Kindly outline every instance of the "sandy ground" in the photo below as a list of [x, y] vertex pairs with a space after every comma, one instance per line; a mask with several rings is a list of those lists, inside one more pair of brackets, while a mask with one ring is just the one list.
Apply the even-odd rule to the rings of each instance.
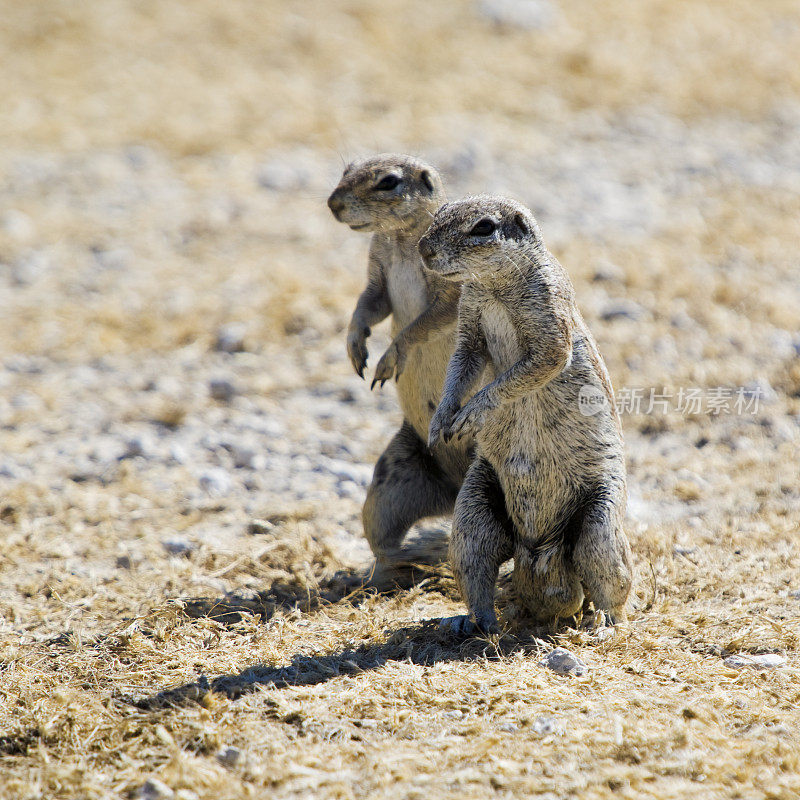
[[[477, 797], [794, 798], [800, 791], [800, 558], [796, 549], [800, 517], [800, 69], [800, 10], [795, 2], [488, 2], [122, 2], [70, 2], [2, 3], [0, 99], [0, 797], [19, 798]], [[457, 642], [438, 630], [438, 620], [463, 608], [446, 566], [405, 591], [347, 595], [342, 578], [369, 565], [359, 514], [372, 466], [400, 421], [393, 390], [371, 392], [352, 372], [344, 352], [344, 329], [365, 275], [367, 239], [333, 222], [323, 202], [348, 158], [393, 149], [420, 154], [442, 168], [450, 196], [485, 191], [508, 192], [533, 208], [549, 245], [572, 275], [581, 308], [605, 356], [623, 411], [630, 485], [628, 529], [639, 572], [628, 623], [611, 636], [572, 623], [541, 632], [510, 616], [499, 640]], [[560, 645], [588, 667], [581, 675], [560, 675], [541, 662]], [[384, 328], [371, 339], [371, 366], [388, 342]]]

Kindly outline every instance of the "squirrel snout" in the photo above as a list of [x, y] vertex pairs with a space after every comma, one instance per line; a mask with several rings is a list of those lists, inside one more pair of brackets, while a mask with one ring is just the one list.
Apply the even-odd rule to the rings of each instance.
[[345, 209], [345, 204], [343, 200], [334, 192], [328, 199], [327, 204], [330, 209], [335, 216], [337, 216]]

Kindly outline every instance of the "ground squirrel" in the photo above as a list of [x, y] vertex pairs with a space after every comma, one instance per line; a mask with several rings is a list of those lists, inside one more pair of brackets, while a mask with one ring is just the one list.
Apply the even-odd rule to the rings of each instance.
[[[538, 227], [529, 210], [514, 201], [493, 197], [475, 197], [442, 206], [418, 246], [426, 267], [462, 286], [456, 347], [448, 367], [442, 399], [431, 422], [429, 442], [474, 435], [478, 449], [456, 501], [450, 547], [451, 564], [471, 616], [457, 617], [451, 623], [455, 632], [497, 631], [493, 597], [500, 564], [514, 558], [513, 584], [518, 598], [539, 622], [574, 615], [586, 597], [614, 621], [622, 620], [632, 578], [630, 548], [622, 527], [626, 501], [626, 481], [621, 427], [608, 374], [593, 338], [579, 312], [568, 275], [544, 244]], [[459, 407], [488, 362], [493, 364], [498, 377]]]
[[448, 360], [455, 345], [455, 331], [460, 287], [425, 271], [416, 245], [445, 197], [441, 178], [433, 167], [406, 155], [384, 154], [355, 162], [348, 167], [327, 202], [336, 219], [355, 230], [373, 233], [369, 254], [367, 285], [358, 300], [347, 334], [347, 350], [355, 371], [363, 378], [368, 354], [366, 343], [372, 327], [390, 315], [393, 341], [377, 365], [372, 387], [395, 376], [404, 419], [401, 427], [378, 460], [362, 512], [364, 531], [379, 565], [425, 559], [426, 543], [414, 550], [399, 547], [410, 526], [422, 518], [451, 512], [469, 463], [470, 441], [439, 444], [430, 450], [426, 443], [430, 419], [439, 401]]

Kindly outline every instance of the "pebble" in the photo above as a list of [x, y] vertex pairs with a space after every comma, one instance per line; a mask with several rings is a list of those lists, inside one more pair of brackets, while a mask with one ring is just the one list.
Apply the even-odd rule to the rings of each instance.
[[258, 465], [258, 455], [255, 450], [244, 446], [236, 445], [231, 445], [230, 450], [235, 468], [240, 468], [255, 469]]
[[213, 468], [203, 473], [198, 480], [201, 487], [209, 496], [214, 497], [222, 496], [230, 492], [233, 487], [233, 482], [227, 471], [221, 468]]
[[102, 249], [94, 249], [93, 253], [96, 263], [101, 269], [120, 272], [127, 269], [132, 259], [132, 254], [128, 249], [119, 247], [108, 250]]
[[230, 402], [237, 393], [237, 389], [230, 380], [217, 378], [209, 381], [209, 392], [212, 398], [218, 401], [225, 402]]
[[241, 752], [238, 748], [231, 746], [223, 746], [216, 754], [217, 760], [224, 766], [231, 768], [237, 764], [241, 756]]
[[739, 669], [748, 667], [760, 669], [774, 669], [782, 667], [786, 665], [787, 659], [779, 654], [771, 653], [753, 655], [747, 654], [738, 654], [732, 655], [724, 659], [724, 664], [730, 668]]
[[15, 464], [9, 461], [0, 462], [0, 478], [4, 478], [15, 479], [20, 477], [20, 471]]
[[644, 316], [645, 311], [639, 304], [627, 299], [620, 299], [607, 302], [602, 308], [600, 312], [600, 318], [605, 321], [611, 321], [619, 319], [624, 319], [637, 320]]
[[565, 675], [569, 674], [577, 676], [582, 676], [588, 672], [588, 667], [583, 661], [566, 649], [561, 647], [557, 647], [546, 655], [540, 664], [550, 669], [559, 674]]
[[247, 528], [247, 533], [251, 535], [268, 535], [274, 533], [277, 527], [272, 523], [266, 520], [258, 519], [254, 519], [249, 522]]
[[188, 556], [198, 548], [196, 544], [185, 539], [177, 538], [170, 538], [162, 540], [162, 545], [167, 552], [171, 555], [182, 556]]
[[173, 800], [175, 793], [171, 788], [161, 781], [155, 778], [149, 778], [140, 788], [137, 795], [142, 800]]
[[215, 346], [216, 350], [229, 353], [241, 352], [245, 350], [245, 345], [246, 327], [238, 323], [233, 323], [222, 326], [217, 332]]
[[602, 643], [611, 639], [616, 635], [616, 628], [612, 626], [605, 626], [597, 629], [594, 635], [594, 639], [598, 642]]
[[142, 457], [146, 458], [152, 455], [153, 449], [153, 441], [148, 437], [141, 435], [135, 436], [126, 441], [125, 446], [125, 450], [119, 458], [122, 460], [131, 458]]
[[169, 452], [171, 460], [178, 464], [186, 464], [190, 460], [186, 448], [181, 444], [176, 442], [170, 445]]
[[335, 459], [326, 457], [318, 457], [315, 471], [327, 470], [332, 473], [339, 481], [351, 481], [356, 484], [363, 487], [368, 486], [372, 478], [373, 470], [372, 466], [361, 464], [356, 464], [339, 459]]
[[542, 736], [546, 736], [563, 733], [563, 731], [557, 720], [552, 717], [543, 715], [536, 718], [533, 722], [531, 728], [536, 735]]
[[514, 733], [519, 731], [519, 726], [513, 723], [505, 722], [506, 723], [501, 723], [497, 726], [497, 730], [502, 732], [509, 733]]
[[547, 28], [552, 24], [555, 18], [555, 10], [550, 0], [482, 0], [478, 5], [478, 12], [497, 26], [527, 30], [538, 30]]
[[592, 276], [592, 282], [622, 282], [624, 279], [624, 273], [619, 266], [607, 261], [602, 261], [596, 268]]

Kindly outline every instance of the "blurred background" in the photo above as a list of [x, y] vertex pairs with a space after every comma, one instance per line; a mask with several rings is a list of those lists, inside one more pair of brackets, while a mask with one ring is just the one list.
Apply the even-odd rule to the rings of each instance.
[[650, 313], [670, 315], [697, 290], [716, 303], [732, 332], [735, 319], [765, 318], [765, 303], [777, 329], [796, 328], [797, 295], [780, 281], [789, 277], [789, 244], [797, 225], [800, 11], [792, 0], [675, 1], [467, 0], [446, 3], [235, 0], [225, 3], [102, 0], [80, 3], [2, 2], [2, 205], [0, 260], [4, 299], [0, 346], [8, 352], [62, 353], [74, 346], [98, 354], [135, 347], [165, 347], [206, 336], [216, 320], [247, 317], [257, 338], [283, 333], [272, 325], [278, 315], [293, 329], [308, 323], [327, 334], [340, 322], [360, 283], [364, 243], [334, 228], [322, 202], [346, 161], [375, 151], [404, 150], [430, 158], [445, 171], [451, 195], [487, 190], [509, 192], [530, 205], [576, 280], [588, 275], [611, 254]]

